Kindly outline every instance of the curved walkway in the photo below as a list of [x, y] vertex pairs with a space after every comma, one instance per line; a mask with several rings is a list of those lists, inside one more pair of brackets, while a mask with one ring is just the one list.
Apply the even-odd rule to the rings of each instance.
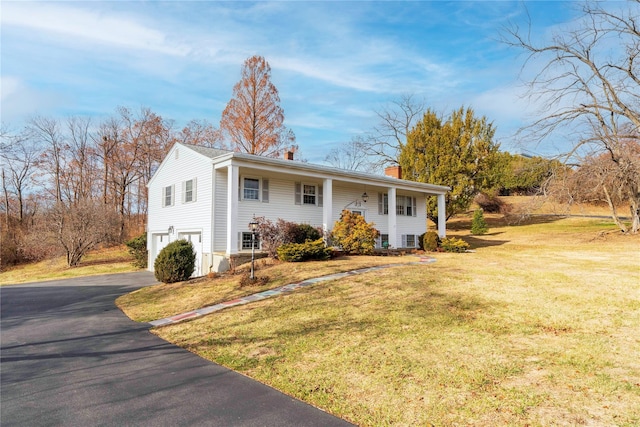
[[432, 263], [436, 261], [433, 257], [420, 257], [420, 261], [405, 263], [388, 264], [358, 269], [304, 280], [246, 296], [183, 313], [149, 322], [153, 326], [161, 326], [173, 324], [222, 310], [227, 308], [262, 300], [298, 290], [318, 283], [342, 278], [397, 266], [406, 265], [415, 265]]

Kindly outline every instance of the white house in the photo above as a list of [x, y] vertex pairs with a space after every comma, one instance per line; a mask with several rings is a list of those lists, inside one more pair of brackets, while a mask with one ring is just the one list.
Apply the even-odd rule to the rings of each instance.
[[294, 161], [290, 152], [282, 159], [278, 159], [184, 144], [176, 143], [161, 164], [149, 183], [148, 226], [149, 269], [153, 270], [154, 261], [161, 249], [171, 241], [184, 238], [192, 242], [197, 253], [195, 276], [229, 269], [229, 259], [251, 252], [251, 233], [248, 226], [253, 217], [265, 217], [274, 221], [279, 218], [296, 223], [306, 223], [330, 231], [344, 208], [364, 215], [367, 222], [373, 222], [381, 234], [378, 244], [386, 241], [391, 248], [412, 248], [418, 246], [417, 237], [426, 231], [426, 196], [438, 196], [438, 234], [443, 237], [445, 233], [445, 197], [448, 187], [414, 182], [400, 179], [399, 168], [389, 168], [388, 172], [396, 177], [375, 175]]

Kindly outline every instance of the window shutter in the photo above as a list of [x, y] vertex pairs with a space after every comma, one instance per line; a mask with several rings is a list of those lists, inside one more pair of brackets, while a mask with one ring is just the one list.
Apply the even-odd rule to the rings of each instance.
[[175, 202], [175, 185], [172, 185], [171, 188], [171, 202], [170, 206], [174, 206]]
[[323, 205], [323, 186], [318, 186], [318, 206], [322, 207]]
[[162, 187], [161, 189], [162, 191], [162, 195], [161, 199], [162, 203], [162, 207], [166, 207], [166, 187]]
[[241, 201], [242, 201], [243, 182], [243, 181], [240, 177], [239, 181], [238, 190], [238, 200]]
[[186, 201], [186, 181], [182, 181], [182, 193], [181, 195], [183, 205]]
[[262, 182], [262, 202], [265, 203], [269, 203], [269, 180], [267, 179], [263, 179]]
[[300, 182], [296, 182], [295, 185], [295, 204], [297, 205], [301, 205], [302, 203], [301, 187], [301, 183]]
[[412, 199], [412, 213], [415, 218], [417, 215], [417, 208], [416, 199], [414, 196]]
[[383, 195], [382, 193], [378, 193], [378, 213], [379, 215], [383, 215], [384, 213], [383, 199]]
[[401, 247], [403, 248], [407, 247], [407, 236], [403, 234], [401, 237], [402, 242]]
[[238, 232], [238, 250], [242, 250], [243, 249], [242, 245], [243, 243], [242, 232]]
[[197, 178], [193, 178], [192, 181], [192, 202], [196, 202], [197, 200]]

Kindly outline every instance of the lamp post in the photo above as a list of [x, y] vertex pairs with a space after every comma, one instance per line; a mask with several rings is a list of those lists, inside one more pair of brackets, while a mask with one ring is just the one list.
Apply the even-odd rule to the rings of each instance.
[[255, 251], [256, 230], [258, 225], [258, 223], [256, 220], [255, 215], [249, 225], [252, 234], [251, 235], [251, 266], [250, 279], [253, 280], [255, 279], [254, 271]]

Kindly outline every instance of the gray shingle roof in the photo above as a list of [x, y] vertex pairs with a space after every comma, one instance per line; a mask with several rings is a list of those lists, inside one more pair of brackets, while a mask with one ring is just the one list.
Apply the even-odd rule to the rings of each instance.
[[225, 155], [232, 152], [228, 150], [218, 149], [208, 147], [189, 144], [181, 143], [185, 146], [198, 153], [210, 158], [213, 158]]
[[434, 194], [443, 194], [450, 189], [449, 187], [425, 183], [410, 181], [394, 178], [387, 176], [358, 171], [345, 170], [327, 166], [295, 161], [260, 156], [244, 153], [186, 144], [181, 144], [211, 159], [231, 154], [233, 158], [240, 159], [263, 165], [279, 166], [284, 168], [326, 174], [332, 176], [381, 183], [391, 184], [399, 188], [406, 187], [404, 188], [431, 192]]

